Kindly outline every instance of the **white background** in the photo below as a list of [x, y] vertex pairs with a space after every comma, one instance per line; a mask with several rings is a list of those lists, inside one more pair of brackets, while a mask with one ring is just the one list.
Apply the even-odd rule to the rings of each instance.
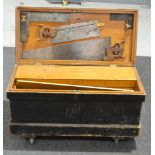
[[[144, 22], [143, 20], [141, 24], [139, 21], [139, 28], [142, 30], [139, 30], [138, 37], [138, 41], [141, 41], [141, 43], [138, 43], [138, 55], [149, 55], [147, 56], [152, 55], [152, 62], [151, 70], [152, 74], [151, 79], [152, 77], [152, 91], [151, 89], [152, 94], [151, 117], [153, 121], [151, 126], [152, 132], [151, 134], [152, 138], [151, 137], [152, 145], [152, 155], [155, 154], [155, 149], [154, 145], [155, 139], [155, 120], [154, 122], [155, 116], [155, 89], [155, 78], [154, 74], [155, 66], [155, 55], [153, 51], [155, 51], [155, 24], [155, 18], [152, 18], [152, 31], [151, 33], [150, 26], [150, 19], [149, 21], [150, 11], [145, 7], [136, 6], [141, 10], [140, 17], [141, 15], [140, 20], [144, 19]], [[0, 1], [0, 12], [1, 10], [0, 19], [1, 23], [0, 30], [0, 48], [1, 46], [0, 53], [0, 59], [1, 57], [0, 66], [0, 73], [1, 71], [0, 84], [1, 87], [0, 96], [1, 101], [0, 110], [0, 154], [3, 154], [3, 95], [2, 97], [3, 91], [3, 51], [3, 45], [6, 46], [14, 46], [14, 18], [14, 6], [19, 5], [19, 1], [11, 0], [4, 0], [5, 5], [4, 6], [4, 21], [2, 24], [3, 18], [3, 1]], [[155, 15], [155, 1], [152, 1], [152, 15]], [[30, 5], [32, 1], [28, 0], [27, 1], [28, 4], [25, 5]], [[151, 43], [151, 46], [152, 54], [151, 53], [150, 48], [150, 44]], [[37, 3], [41, 1], [42, 0], [36, 0]], [[152, 34], [151, 37], [151, 42], [150, 43], [150, 38], [150, 34]], [[144, 50], [141, 51], [142, 47], [145, 47]], [[47, 3], [45, 4], [44, 2], [44, 5], [49, 5]], [[4, 36], [7, 34], [8, 34], [8, 36]], [[3, 30], [3, 26], [4, 24], [4, 28]], [[11, 41], [9, 41], [10, 39], [11, 37]]]
[[[149, 6], [141, 5], [131, 5], [125, 4], [99, 3], [94, 3], [89, 2], [85, 3], [81, 6], [77, 5], [69, 5], [69, 7], [86, 7], [93, 8], [91, 7], [100, 8], [121, 8], [126, 9], [124, 8], [134, 9], [138, 9], [139, 11], [139, 20], [138, 29], [137, 48], [137, 55], [140, 56], [151, 56], [151, 52], [150, 45], [151, 42], [150, 37], [151, 32], [150, 27], [150, 8]], [[15, 7], [20, 5], [27, 6], [33, 6], [52, 7], [62, 7], [62, 5], [57, 5], [49, 4], [47, 1], [43, 0], [4, 0], [4, 13], [3, 24], [4, 28], [3, 33], [4, 33], [3, 46], [11, 47], [15, 47]]]

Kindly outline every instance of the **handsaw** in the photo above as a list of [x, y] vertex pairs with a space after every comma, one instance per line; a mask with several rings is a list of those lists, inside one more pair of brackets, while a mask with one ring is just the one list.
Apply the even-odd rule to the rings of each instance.
[[36, 49], [32, 50], [24, 50], [23, 52], [23, 56], [21, 56], [25, 59], [36, 59], [55, 60], [89, 60], [95, 61], [99, 60], [100, 62], [105, 55], [105, 47], [110, 46], [111, 44], [111, 37], [105, 37], [103, 38], [93, 39], [82, 41], [71, 43], [66, 44], [62, 45], [52, 46], [45, 48]]
[[55, 44], [60, 43], [72, 41], [77, 40], [100, 36], [100, 32], [98, 27], [104, 25], [104, 23], [102, 23], [102, 24], [97, 21], [86, 21], [88, 22], [84, 22], [71, 24], [61, 26], [53, 27], [48, 27], [41, 24], [37, 25], [41, 27], [40, 32], [40, 38], [41, 40], [44, 39], [52, 38], [51, 42]]
[[88, 89], [103, 90], [118, 91], [127, 91], [132, 92], [135, 90], [127, 89], [118, 88], [104, 87], [89, 86], [85, 85], [78, 85], [59, 83], [45, 82], [38, 81], [26, 80], [19, 80], [19, 79], [15, 82], [19, 83], [23, 83], [36, 84], [42, 85], [57, 86], [67, 87], [80, 88]]
[[[84, 22], [71, 24], [60, 26], [48, 28], [44, 24], [40, 31], [44, 33], [43, 27], [44, 29], [53, 32], [53, 28], [55, 32], [56, 32], [54, 36], [51, 41], [54, 43], [59, 43], [71, 41], [88, 38], [95, 37], [99, 36], [100, 34], [98, 26], [104, 26], [104, 23], [101, 24], [100, 22], [98, 25], [98, 21], [86, 21], [88, 22]], [[63, 13], [65, 14], [59, 13], [51, 13], [43, 12], [45, 13], [31, 12], [23, 12], [21, 13], [20, 32], [20, 40], [24, 42], [26, 42], [29, 35], [29, 22], [45, 22], [43, 21], [50, 22], [61, 22], [59, 23], [65, 22], [69, 22], [70, 20], [70, 14], [68, 13]], [[41, 26], [43, 24], [38, 24], [38, 26]], [[43, 39], [43, 37], [39, 37], [42, 39]], [[52, 33], [51, 36], [53, 36]]]

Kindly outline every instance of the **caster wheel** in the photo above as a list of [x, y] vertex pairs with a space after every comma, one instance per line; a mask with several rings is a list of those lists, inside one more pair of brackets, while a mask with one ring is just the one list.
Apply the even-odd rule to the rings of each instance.
[[116, 144], [120, 142], [120, 141], [124, 139], [125, 138], [119, 137], [115, 137], [113, 138]]
[[33, 145], [35, 140], [34, 138], [30, 138], [29, 141], [31, 145]]
[[119, 142], [119, 138], [114, 138], [115, 143], [117, 144]]

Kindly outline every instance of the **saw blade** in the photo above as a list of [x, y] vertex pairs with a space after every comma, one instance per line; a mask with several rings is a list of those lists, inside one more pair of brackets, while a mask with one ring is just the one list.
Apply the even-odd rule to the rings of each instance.
[[24, 50], [23, 53], [23, 58], [26, 59], [37, 59], [56, 60], [91, 60], [93, 61], [98, 60], [102, 60], [102, 59], [105, 55], [105, 47], [110, 46], [111, 44], [111, 37], [104, 37], [106, 38], [101, 38], [88, 40], [61, 45], [48, 47], [49, 48], [44, 48], [32, 50], [26, 51], [28, 50]]
[[77, 23], [73, 24], [60, 26], [56, 27], [57, 34], [55, 38], [52, 38], [52, 42], [55, 43], [60, 43], [72, 41], [77, 40], [89, 38], [93, 37], [97, 37], [101, 34], [100, 33], [99, 29], [97, 25], [97, 21], [90, 21], [88, 22]]

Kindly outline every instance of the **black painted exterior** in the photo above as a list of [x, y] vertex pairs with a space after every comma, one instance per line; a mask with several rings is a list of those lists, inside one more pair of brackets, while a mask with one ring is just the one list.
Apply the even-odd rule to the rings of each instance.
[[11, 125], [11, 127], [10, 128], [12, 133], [15, 134], [26, 136], [36, 135], [39, 136], [74, 136], [95, 137], [133, 137], [138, 135], [139, 133], [139, 128], [113, 128], [89, 127], [61, 127], [41, 126], [31, 126], [21, 125], [23, 126], [17, 125]]
[[[18, 134], [25, 135], [23, 134], [38, 135], [54, 135], [58, 136], [65, 135], [79, 135], [106, 136], [110, 137], [115, 136], [121, 136], [125, 137], [132, 136], [137, 136], [139, 131], [140, 115], [142, 103], [146, 97], [143, 95], [137, 95], [101, 94], [63, 94], [41, 93], [36, 93], [8, 92], [7, 96], [10, 101], [11, 115], [11, 124], [10, 129], [13, 134]], [[60, 126], [56, 125], [63, 124]], [[69, 126], [66, 125], [69, 124]]]

